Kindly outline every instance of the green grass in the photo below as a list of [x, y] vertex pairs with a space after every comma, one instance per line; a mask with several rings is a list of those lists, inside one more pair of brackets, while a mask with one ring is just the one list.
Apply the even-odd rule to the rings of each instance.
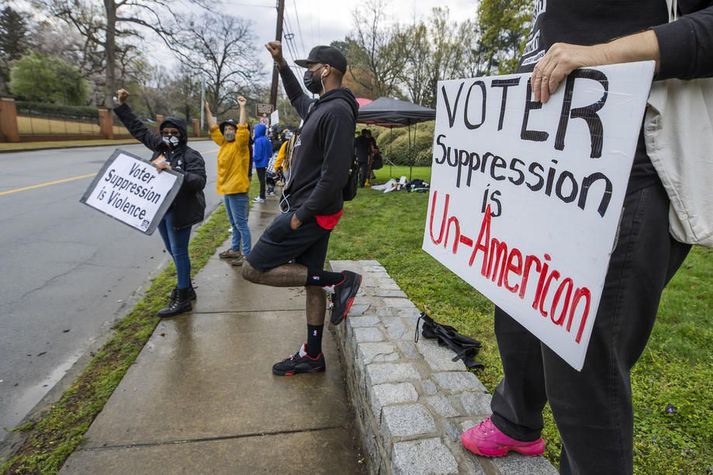
[[[633, 400], [635, 411], [635, 472], [642, 474], [713, 474], [713, 291], [713, 250], [695, 248], [664, 293], [656, 324], [648, 346], [632, 374]], [[402, 192], [383, 193], [361, 189], [357, 198], [346, 206], [345, 216], [330, 242], [330, 259], [377, 259], [417, 306], [438, 320], [455, 326], [464, 333], [480, 339], [485, 344], [480, 356], [487, 368], [477, 375], [491, 392], [503, 375], [493, 330], [492, 304], [467, 284], [421, 250], [428, 195]], [[547, 457], [557, 466], [560, 448], [559, 438], [551, 413], [546, 409], [544, 437], [548, 440]], [[413, 170], [413, 177], [429, 180], [430, 168], [420, 167]], [[393, 167], [392, 176], [409, 175], [408, 167]], [[378, 182], [389, 178], [389, 166], [377, 172]], [[668, 405], [676, 407], [672, 415], [666, 409]]]
[[[144, 297], [131, 313], [115, 325], [112, 337], [96, 354], [83, 372], [58, 401], [36, 418], [14, 429], [25, 433], [25, 442], [0, 468], [1, 473], [57, 473], [66, 459], [82, 441], [85, 433], [96, 416], [100, 412], [128, 369], [133, 363], [158, 323], [155, 313], [166, 304], [167, 295], [175, 285], [175, 268], [172, 263], [153, 280]], [[216, 249], [227, 238], [229, 223], [224, 209], [221, 205], [198, 230], [190, 243], [190, 254], [194, 274], [203, 268]]]

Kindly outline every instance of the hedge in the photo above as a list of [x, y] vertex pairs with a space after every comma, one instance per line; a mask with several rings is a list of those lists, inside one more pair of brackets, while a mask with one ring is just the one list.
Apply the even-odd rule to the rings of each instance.
[[40, 116], [46, 117], [49, 116], [68, 119], [85, 120], [91, 120], [96, 121], [98, 118], [98, 110], [96, 107], [84, 106], [70, 106], [57, 104], [22, 101], [16, 101], [16, 107], [19, 115]]
[[432, 121], [412, 126], [410, 132], [411, 136], [412, 148], [409, 148], [409, 132], [407, 127], [390, 129], [378, 127], [369, 128], [375, 137], [383, 155], [397, 165], [410, 165], [413, 158], [413, 164], [419, 166], [429, 166], [432, 161], [432, 155], [433, 137], [435, 122]]

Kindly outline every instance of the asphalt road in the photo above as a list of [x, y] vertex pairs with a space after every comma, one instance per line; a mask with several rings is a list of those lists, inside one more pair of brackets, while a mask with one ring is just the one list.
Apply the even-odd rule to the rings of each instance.
[[[5, 428], [13, 428], [38, 403], [84, 353], [88, 351], [135, 302], [138, 292], [168, 259], [158, 232], [149, 237], [80, 203], [79, 199], [103, 163], [114, 150], [113, 146], [0, 154], [0, 442], [7, 435]], [[215, 191], [217, 146], [208, 140], [192, 144], [206, 159], [208, 182], [205, 189], [208, 211], [212, 211], [221, 200]], [[122, 145], [122, 149], [149, 159], [149, 151], [141, 145]]]

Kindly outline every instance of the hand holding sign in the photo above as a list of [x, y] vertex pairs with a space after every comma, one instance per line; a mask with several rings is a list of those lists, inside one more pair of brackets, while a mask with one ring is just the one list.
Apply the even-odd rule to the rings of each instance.
[[546, 103], [558, 88], [560, 83], [571, 73], [575, 70], [582, 67], [616, 64], [647, 60], [656, 60], [656, 72], [658, 72], [659, 52], [658, 40], [652, 29], [641, 33], [620, 38], [611, 42], [589, 46], [582, 46], [556, 42], [538, 62], [533, 71], [531, 82], [535, 101]]
[[83, 196], [80, 201], [95, 209], [116, 219], [146, 234], [152, 234], [178, 192], [184, 175], [171, 171], [169, 164], [162, 154], [150, 163], [123, 151], [117, 150], [104, 165]]
[[157, 157], [151, 161], [151, 162], [159, 173], [164, 170], [170, 170], [171, 168], [170, 163], [166, 161], [166, 157], [162, 154]]

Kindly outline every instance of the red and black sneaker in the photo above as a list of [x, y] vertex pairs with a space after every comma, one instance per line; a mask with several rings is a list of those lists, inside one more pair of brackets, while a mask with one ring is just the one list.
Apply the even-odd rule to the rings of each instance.
[[349, 271], [343, 271], [344, 279], [338, 284], [334, 285], [334, 292], [332, 296], [333, 307], [331, 317], [331, 323], [336, 325], [342, 322], [347, 316], [362, 282], [362, 275]]
[[273, 374], [280, 376], [291, 376], [300, 373], [313, 373], [324, 372], [326, 369], [325, 360], [322, 352], [316, 357], [312, 358], [307, 353], [307, 344], [303, 344], [298, 352], [282, 361], [275, 364], [272, 369]]

